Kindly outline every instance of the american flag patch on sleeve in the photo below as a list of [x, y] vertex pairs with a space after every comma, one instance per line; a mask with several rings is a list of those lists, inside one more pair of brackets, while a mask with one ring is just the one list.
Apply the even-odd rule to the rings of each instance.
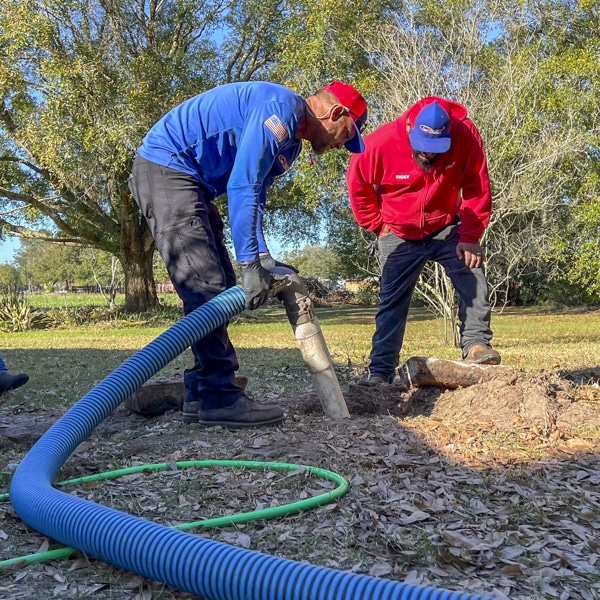
[[281, 121], [275, 114], [270, 117], [264, 123], [269, 130], [274, 134], [276, 138], [279, 142], [283, 142], [288, 136], [288, 132], [285, 126]]

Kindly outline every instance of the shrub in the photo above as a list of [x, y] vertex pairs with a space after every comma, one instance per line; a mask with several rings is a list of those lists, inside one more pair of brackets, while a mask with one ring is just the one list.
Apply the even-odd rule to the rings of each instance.
[[362, 305], [369, 306], [377, 305], [379, 300], [379, 283], [374, 281], [367, 283], [356, 292], [355, 293], [355, 298], [357, 303]]
[[49, 323], [45, 315], [39, 311], [33, 309], [26, 301], [11, 297], [5, 297], [0, 300], [0, 330], [8, 332], [24, 331], [30, 329], [38, 329], [47, 327]]

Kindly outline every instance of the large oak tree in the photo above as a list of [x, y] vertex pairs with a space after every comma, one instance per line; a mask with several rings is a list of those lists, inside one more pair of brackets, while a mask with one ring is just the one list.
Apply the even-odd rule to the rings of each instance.
[[[283, 30], [277, 1], [266, 0], [261, 2], [224, 0], [193, 1], [89, 0], [0, 0], [0, 227], [6, 233], [92, 247], [109, 252], [120, 260], [125, 275], [126, 309], [139, 312], [157, 304], [152, 272], [154, 242], [132, 199], [127, 186], [129, 170], [136, 149], [147, 129], [172, 107], [188, 97], [228, 80], [246, 80], [261, 73], [276, 51], [275, 45]], [[39, 232], [41, 225], [53, 235]]]

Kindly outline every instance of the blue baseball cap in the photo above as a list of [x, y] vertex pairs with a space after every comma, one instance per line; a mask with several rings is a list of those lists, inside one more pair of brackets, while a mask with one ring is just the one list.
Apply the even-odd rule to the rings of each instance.
[[450, 125], [450, 118], [447, 112], [439, 105], [437, 101], [423, 107], [416, 117], [414, 126], [411, 125], [409, 136], [411, 146], [414, 150], [431, 153], [443, 153], [449, 150], [451, 144]]

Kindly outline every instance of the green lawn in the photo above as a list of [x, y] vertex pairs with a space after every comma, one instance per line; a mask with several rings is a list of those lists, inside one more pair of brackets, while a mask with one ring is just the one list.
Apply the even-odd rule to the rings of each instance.
[[[108, 300], [98, 293], [41, 293], [39, 294], [28, 294], [24, 296], [25, 300], [34, 308], [55, 309], [73, 308], [85, 306], [104, 307], [108, 307]], [[159, 294], [160, 302], [167, 305], [176, 305], [180, 302], [178, 296], [172, 293], [168, 294]], [[117, 294], [115, 300], [117, 306], [123, 306], [125, 302], [125, 298], [124, 294]]]
[[[19, 333], [0, 334], [0, 348], [10, 370], [28, 372], [31, 380], [21, 392], [32, 406], [47, 405], [70, 406], [124, 361], [163, 332], [164, 326], [124, 326], [104, 324], [61, 330], [38, 330]], [[550, 370], [571, 370], [598, 365], [600, 352], [600, 312], [548, 312], [532, 309], [512, 309], [493, 316], [494, 344], [502, 355], [504, 364], [531, 371]], [[231, 338], [238, 351], [242, 373], [250, 377], [250, 390], [257, 395], [295, 393], [306, 390], [307, 376], [290, 326], [282, 308], [272, 308], [245, 315], [230, 327]], [[345, 307], [318, 310], [317, 314], [334, 362], [344, 367], [347, 378], [359, 374], [367, 364], [374, 324], [375, 308]], [[409, 320], [401, 361], [415, 355], [443, 358], [460, 358], [460, 351], [445, 343], [443, 320], [433, 318], [425, 310], [413, 310]], [[187, 350], [164, 369], [158, 376], [180, 375], [191, 362], [191, 352]]]

